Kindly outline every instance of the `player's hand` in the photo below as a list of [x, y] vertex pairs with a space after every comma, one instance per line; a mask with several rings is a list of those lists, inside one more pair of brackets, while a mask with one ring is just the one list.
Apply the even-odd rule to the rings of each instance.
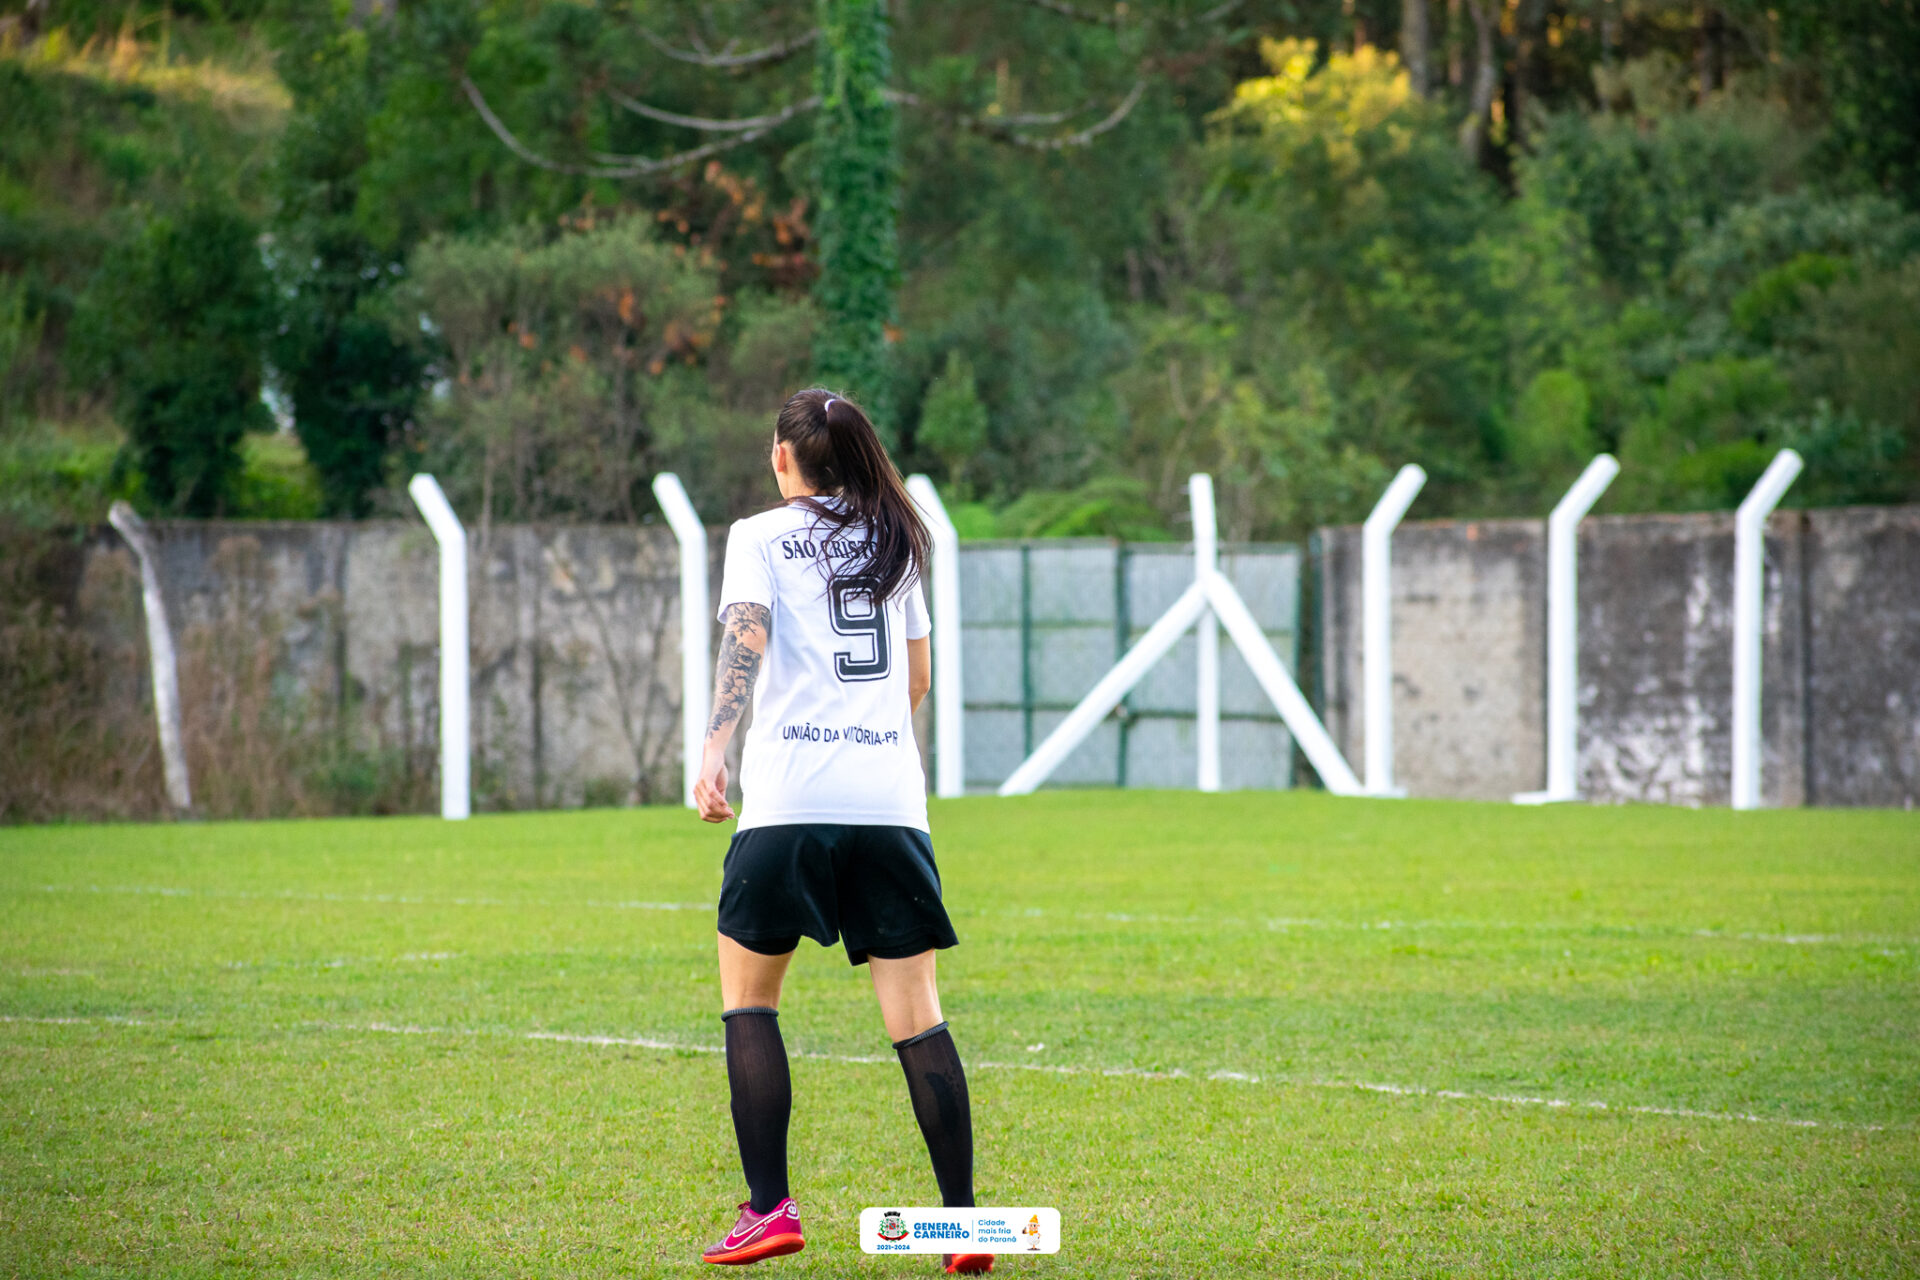
[[694, 788], [695, 803], [703, 820], [712, 823], [723, 822], [734, 818], [736, 814], [726, 800], [727, 770], [723, 756], [716, 759], [706, 759]]

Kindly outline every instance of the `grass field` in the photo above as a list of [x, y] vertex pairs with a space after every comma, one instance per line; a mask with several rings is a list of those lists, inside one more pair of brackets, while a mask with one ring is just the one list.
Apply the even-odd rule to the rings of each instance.
[[[1797, 811], [1757, 813], [1344, 801], [1313, 795], [1058, 794], [937, 804], [934, 831], [961, 946], [940, 961], [946, 1008], [972, 1076], [981, 1202], [1058, 1205], [1066, 1223], [1061, 1255], [1002, 1263], [1005, 1273], [1070, 1276], [1920, 1275], [1920, 814]], [[0, 830], [0, 1273], [12, 1275], [685, 1275], [743, 1196], [727, 1115], [711, 924], [725, 834], [673, 809], [422, 820]], [[795, 963], [781, 1017], [795, 1061], [794, 1188], [808, 1215], [810, 1249], [760, 1270], [809, 1277], [927, 1274], [931, 1261], [861, 1256], [852, 1229], [861, 1206], [936, 1199], [904, 1090], [861, 971], [807, 943]]]

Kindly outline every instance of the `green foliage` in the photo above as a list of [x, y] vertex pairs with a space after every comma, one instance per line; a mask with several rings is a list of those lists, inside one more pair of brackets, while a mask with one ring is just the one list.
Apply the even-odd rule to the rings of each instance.
[[1697, 110], [1684, 109], [1668, 94], [1651, 104], [1639, 100], [1628, 113], [1569, 111], [1550, 116], [1520, 168], [1523, 186], [1539, 198], [1578, 217], [1590, 241], [1601, 278], [1621, 292], [1637, 291], [1663, 282], [1699, 228], [1710, 227], [1733, 208], [1792, 182], [1797, 153], [1796, 138], [1782, 110], [1764, 101], [1716, 100]]
[[999, 536], [999, 522], [997, 514], [991, 505], [984, 502], [963, 500], [957, 493], [946, 501], [949, 517], [954, 524], [959, 537], [964, 540], [992, 539]]
[[1387, 464], [1356, 442], [1365, 436], [1358, 403], [1338, 393], [1328, 365], [1299, 333], [1269, 331], [1265, 322], [1285, 323], [1263, 310], [1250, 324], [1225, 296], [1196, 292], [1182, 299], [1180, 308], [1144, 327], [1139, 357], [1119, 381], [1130, 427], [1124, 453], [1164, 513], [1180, 510], [1188, 474], [1198, 470], [1214, 474], [1221, 535], [1230, 540], [1301, 537], [1317, 525], [1363, 512], [1387, 474]]
[[1597, 450], [1590, 426], [1592, 399], [1584, 381], [1572, 370], [1561, 368], [1540, 371], [1527, 385], [1518, 399], [1508, 437], [1509, 459], [1522, 474], [1561, 477], [1575, 476]]
[[[1673, 269], [1673, 285], [1689, 304], [1699, 307], [1724, 306], [1765, 273], [1810, 253], [1854, 262], [1871, 269], [1892, 268], [1920, 251], [1920, 216], [1905, 212], [1886, 198], [1874, 196], [1834, 197], [1803, 190], [1781, 195], [1765, 195], [1727, 209], [1719, 219], [1699, 225]], [[1803, 282], [1816, 283], [1817, 265], [1802, 264]]]
[[1671, 509], [1722, 508], [1736, 505], [1763, 472], [1772, 455], [1765, 426], [1786, 404], [1791, 389], [1771, 359], [1724, 356], [1680, 365], [1657, 392], [1653, 411], [1630, 426], [1620, 446], [1622, 496], [1633, 506]]
[[1913, 123], [1920, 118], [1920, 5], [1913, 0], [1791, 0], [1775, 12], [1787, 48], [1818, 70], [1830, 103], [1821, 159], [1900, 200], [1909, 209], [1920, 210], [1920, 132]]
[[273, 327], [273, 304], [253, 225], [233, 207], [210, 200], [152, 220], [136, 238], [110, 252], [82, 305], [83, 340], [91, 362], [112, 380], [128, 438], [128, 457], [140, 476], [144, 494], [158, 511], [193, 516], [232, 514], [241, 468], [240, 442], [245, 433], [270, 424], [261, 399], [261, 337]]
[[[225, 61], [174, 62], [124, 29], [117, 38], [86, 44], [58, 27], [31, 45], [0, 44], [0, 278], [0, 419], [11, 413], [88, 424], [115, 389], [68, 343], [78, 302], [109, 252], [139, 235], [148, 213], [176, 214], [205, 199], [230, 203], [251, 217], [264, 211], [260, 176], [284, 111], [284, 92], [259, 65], [258, 43], [248, 36]], [[53, 14], [62, 22], [76, 19], [61, 6]]]
[[1920, 501], [1920, 324], [1920, 253], [1893, 268], [1867, 271], [1806, 297], [1806, 312], [1789, 336], [1790, 366], [1800, 401], [1787, 429], [1791, 443], [1809, 458], [1809, 473], [1803, 481], [1809, 503]]
[[[1487, 178], [1462, 157], [1449, 124], [1409, 92], [1405, 75], [1391, 55], [1334, 52], [1317, 74], [1311, 46], [1281, 41], [1263, 50], [1273, 74], [1241, 84], [1202, 157], [1208, 181], [1196, 238], [1221, 240], [1232, 252], [1195, 256], [1194, 274], [1230, 321], [1241, 370], [1260, 370], [1258, 405], [1291, 405], [1294, 423], [1321, 423], [1303, 438], [1304, 425], [1273, 435], [1247, 458], [1295, 450], [1278, 442], [1292, 435], [1308, 451], [1289, 465], [1305, 504], [1248, 525], [1300, 532], [1301, 518], [1353, 518], [1366, 510], [1355, 480], [1417, 457], [1437, 481], [1432, 496], [1452, 507], [1477, 497], [1478, 482], [1501, 457], [1495, 409], [1529, 372], [1517, 359], [1552, 360], [1564, 334], [1529, 332], [1539, 317], [1559, 318], [1560, 305], [1540, 306], [1534, 294], [1553, 280], [1530, 259], [1560, 251], [1552, 236], [1530, 237]], [[1253, 408], [1241, 421], [1260, 421], [1266, 412], [1241, 392], [1221, 400]], [[1323, 460], [1340, 473], [1323, 477], [1312, 460]], [[1248, 477], [1269, 468], [1242, 463]]]
[[1740, 336], [1760, 346], [1770, 346], [1781, 335], [1780, 326], [1804, 313], [1809, 296], [1817, 294], [1839, 281], [1849, 270], [1849, 260], [1822, 253], [1802, 253], [1783, 265], [1761, 273], [1730, 301], [1728, 312], [1733, 328]]
[[366, 516], [417, 399], [424, 357], [414, 334], [398, 336], [381, 308], [386, 293], [404, 270], [400, 256], [377, 248], [358, 217], [363, 172], [370, 154], [367, 135], [375, 85], [364, 30], [283, 21], [279, 64], [296, 102], [280, 142], [275, 175], [279, 191], [274, 260], [282, 317], [270, 351], [281, 388], [289, 398], [298, 434], [321, 479], [325, 515]]
[[[763, 473], [771, 423], [763, 396], [769, 380], [791, 378], [803, 364], [810, 321], [801, 305], [750, 299], [740, 320], [730, 324], [712, 272], [657, 239], [643, 219], [619, 218], [548, 233], [529, 227], [492, 237], [435, 237], [417, 251], [395, 324], [408, 329], [425, 315], [444, 351], [445, 392], [425, 405], [420, 426], [420, 464], [436, 474], [458, 506], [494, 519], [631, 521], [654, 509], [648, 484], [654, 471], [677, 465], [694, 493], [721, 510], [738, 493], [743, 472]], [[740, 381], [752, 386], [753, 411], [735, 412], [733, 392]], [[711, 360], [722, 336], [742, 349]]]
[[0, 523], [39, 531], [60, 526], [83, 526], [101, 522], [113, 499], [137, 497], [131, 476], [114, 468], [120, 445], [116, 440], [59, 428], [45, 421], [16, 419], [0, 432]]
[[821, 272], [815, 291], [823, 322], [814, 354], [821, 381], [861, 400], [885, 439], [897, 439], [887, 353], [899, 279], [897, 231], [899, 167], [895, 150], [894, 108], [885, 95], [891, 76], [889, 25], [883, 0], [818, 0], [820, 35], [815, 86], [821, 98], [811, 156], [818, 207], [814, 222]]
[[1160, 541], [1170, 538], [1164, 517], [1144, 482], [1125, 475], [1098, 476], [1071, 490], [1029, 490], [996, 514], [995, 536], [1017, 538], [1052, 537], [1099, 537], [1136, 541]]
[[1781, 445], [1796, 449], [1807, 462], [1807, 476], [1796, 485], [1795, 505], [1806, 506], [1911, 501], [1915, 490], [1912, 463], [1912, 435], [1882, 421], [1864, 418], [1854, 406], [1836, 410], [1826, 399], [1818, 399], [1808, 411], [1779, 419], [1773, 434]]
[[[1479, 168], [1460, 154], [1473, 31], [1461, 7], [1430, 2], [1437, 82], [1422, 99], [1392, 54], [1402, 7], [1248, 3], [1216, 16], [1181, 0], [1138, 0], [1088, 22], [1025, 0], [919, 11], [895, 27], [877, 0], [666, 0], [649, 7], [445, 0], [372, 7], [294, 0], [128, 10], [60, 3], [57, 29], [0, 50], [0, 415], [28, 434], [5, 446], [52, 469], [25, 506], [44, 513], [138, 485], [134, 469], [102, 481], [66, 451], [99, 449], [101, 404], [132, 405], [75, 307], [103, 262], [155, 224], [222, 202], [269, 229], [275, 305], [252, 343], [298, 431], [331, 515], [393, 509], [401, 466], [424, 461], [475, 477], [461, 500], [494, 511], [621, 519], [646, 510], [650, 468], [675, 466], [716, 518], [764, 501], [763, 436], [774, 404], [817, 377], [866, 400], [903, 464], [943, 472], [984, 532], [1030, 492], [1020, 527], [1173, 527], [1189, 471], [1213, 470], [1231, 536], [1287, 537], [1362, 514], [1392, 467], [1417, 459], [1432, 476], [1421, 509], [1434, 513], [1538, 513], [1595, 448], [1633, 455], [1608, 507], [1730, 502], [1759, 459], [1792, 443], [1811, 463], [1790, 503], [1920, 498], [1920, 226], [1913, 217], [1913, 0], [1711, 6], [1507, 7], [1496, 42], [1499, 113]], [[580, 228], [641, 220], [702, 279], [704, 342], [634, 381], [606, 345], [512, 347], [514, 390], [460, 383], [448, 351], [420, 331], [408, 277], [422, 244], [549, 245], [563, 221]], [[707, 162], [630, 180], [588, 175], [607, 155], [663, 156], [716, 138], [626, 107], [624, 97], [703, 117], [751, 116], [797, 103], [815, 91], [824, 105]], [[667, 56], [641, 29], [679, 47], [759, 47], [820, 25], [825, 36], [795, 56], [723, 72]], [[304, 482], [254, 487], [250, 462], [229, 475], [224, 509], [305, 510]], [[1125, 120], [1084, 147], [1010, 146], [1087, 128], [1131, 92], [1145, 82]], [[538, 165], [502, 145], [468, 101], [461, 77], [472, 78]], [[452, 429], [481, 400], [519, 425]]]
[[33, 395], [32, 378], [35, 360], [40, 348], [45, 316], [30, 311], [30, 291], [25, 281], [16, 277], [0, 276], [0, 431], [8, 428], [13, 418], [25, 408]]
[[[954, 351], [973, 369], [977, 398], [988, 416], [984, 445], [969, 461], [966, 479], [980, 493], [1002, 504], [1029, 488], [1071, 489], [1117, 464], [1121, 432], [1111, 379], [1124, 365], [1129, 344], [1127, 329], [1099, 291], [1084, 281], [1056, 277], [1018, 278], [1002, 294], [981, 290], [969, 276], [929, 271], [904, 301], [906, 337], [895, 351], [899, 403], [921, 406]], [[908, 422], [909, 455], [939, 459], [938, 448], [923, 439], [918, 420]]]
[[240, 519], [313, 520], [327, 513], [322, 478], [296, 436], [277, 432], [248, 435], [242, 443], [242, 469], [236, 485], [233, 509], [228, 513]]
[[974, 368], [958, 348], [949, 351], [943, 373], [931, 385], [922, 406], [916, 440], [924, 448], [938, 456], [946, 467], [949, 483], [964, 487], [969, 466], [985, 447], [988, 439], [988, 414], [978, 396]]
[[[19, 421], [0, 433], [0, 523], [37, 530], [98, 525], [115, 499], [143, 500], [139, 476], [122, 462], [122, 442], [117, 432], [35, 421]], [[323, 512], [319, 480], [296, 440], [278, 433], [246, 435], [240, 445], [240, 466], [227, 515], [234, 518], [294, 520], [314, 519]]]

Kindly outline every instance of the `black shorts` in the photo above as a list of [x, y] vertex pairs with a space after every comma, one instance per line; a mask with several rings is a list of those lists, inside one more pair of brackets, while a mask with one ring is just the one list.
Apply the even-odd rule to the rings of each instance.
[[860, 965], [871, 956], [892, 960], [958, 944], [940, 897], [940, 881], [929, 836], [924, 831], [902, 826], [797, 824], [751, 828], [734, 834], [724, 863], [718, 915], [719, 932], [755, 952], [776, 956], [794, 950], [803, 935], [829, 947], [843, 934], [850, 963]]

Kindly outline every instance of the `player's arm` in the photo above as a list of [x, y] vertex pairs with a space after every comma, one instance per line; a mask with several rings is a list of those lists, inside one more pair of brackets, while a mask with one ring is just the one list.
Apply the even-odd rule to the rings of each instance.
[[727, 774], [724, 754], [751, 696], [763, 660], [771, 623], [770, 610], [762, 604], [736, 603], [728, 607], [724, 616], [724, 632], [718, 657], [711, 715], [707, 726], [701, 770], [694, 789], [695, 801], [704, 820], [718, 823], [736, 816], [726, 799]]
[[909, 697], [911, 709], [916, 710], [931, 687], [930, 636], [907, 640]]

